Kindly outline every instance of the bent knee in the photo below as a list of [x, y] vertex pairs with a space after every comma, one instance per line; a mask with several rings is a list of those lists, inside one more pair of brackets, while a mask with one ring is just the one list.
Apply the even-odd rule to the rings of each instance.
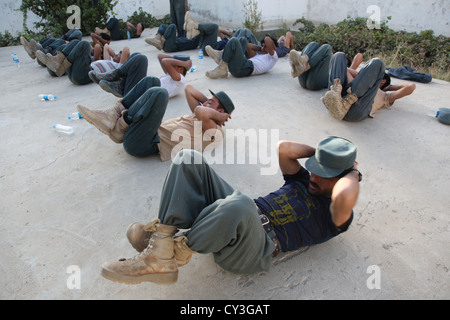
[[378, 68], [383, 69], [385, 68], [384, 63], [380, 58], [374, 58], [370, 61], [370, 65], [371, 65]]

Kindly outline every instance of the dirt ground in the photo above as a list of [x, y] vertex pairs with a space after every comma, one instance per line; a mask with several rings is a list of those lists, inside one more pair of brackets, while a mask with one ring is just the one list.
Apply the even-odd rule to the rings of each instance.
[[[237, 105], [232, 119], [226, 126], [227, 130], [250, 129], [268, 132], [267, 143], [272, 146], [279, 139], [295, 140], [315, 145], [326, 136], [337, 135], [351, 140], [357, 145], [359, 167], [364, 176], [352, 226], [349, 231], [326, 243], [311, 248], [301, 255], [283, 255], [276, 260], [270, 272], [250, 275], [237, 275], [222, 270], [215, 264], [211, 255], [194, 255], [191, 263], [179, 269], [179, 282], [170, 286], [159, 286], [151, 283], [129, 286], [108, 281], [99, 274], [103, 262], [136, 255], [124, 235], [131, 222], [148, 222], [156, 218], [161, 190], [170, 162], [162, 163], [157, 156], [141, 159], [133, 158], [84, 120], [72, 121], [67, 119], [80, 103], [96, 109], [112, 107], [117, 99], [96, 85], [75, 86], [65, 77], [53, 78], [19, 47], [0, 48], [0, 67], [2, 78], [0, 116], [0, 135], [2, 139], [0, 158], [0, 299], [126, 299], [259, 300], [336, 299], [450, 299], [449, 209], [450, 171], [450, 128], [427, 115], [441, 107], [449, 107], [450, 83], [436, 80], [429, 84], [418, 84], [414, 94], [397, 102], [391, 109], [379, 112], [375, 118], [356, 123], [341, 122], [331, 118], [320, 99], [326, 91], [305, 91], [291, 75], [288, 58], [281, 58], [273, 70], [264, 75], [241, 79], [231, 77], [218, 80], [207, 79], [203, 73], [216, 65], [209, 57], [200, 65], [197, 60], [198, 51], [188, 51], [198, 68], [187, 80], [204, 92], [225, 90]], [[245, 164], [213, 164], [213, 168], [235, 188], [252, 197], [264, 196], [283, 184], [280, 171], [270, 175], [261, 175], [262, 163], [250, 157]], [[159, 51], [145, 43], [143, 38], [154, 35], [157, 29], [147, 29], [142, 38], [112, 43], [116, 51], [128, 45], [132, 52], [141, 52], [149, 58], [148, 75], [162, 76], [156, 56]], [[170, 100], [165, 119], [190, 113], [183, 94]], [[57, 123], [73, 126], [75, 133], [70, 136], [54, 132], [51, 126]], [[42, 93], [58, 95], [57, 101], [42, 102], [37, 97]], [[18, 53], [21, 64], [19, 69], [13, 65], [11, 51]]]

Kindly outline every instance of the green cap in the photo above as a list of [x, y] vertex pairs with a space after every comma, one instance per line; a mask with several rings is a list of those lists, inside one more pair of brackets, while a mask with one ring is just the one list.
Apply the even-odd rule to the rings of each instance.
[[337, 177], [346, 170], [352, 168], [355, 164], [357, 152], [356, 146], [351, 142], [343, 138], [332, 136], [321, 141], [316, 149], [315, 155], [306, 161], [305, 166], [309, 171], [317, 176], [324, 178], [330, 178]]
[[218, 92], [217, 94], [210, 90], [209, 90], [213, 96], [215, 96], [219, 101], [224, 109], [225, 109], [226, 113], [231, 114], [234, 110], [235, 109], [234, 105], [232, 101], [226, 93], [222, 91]]

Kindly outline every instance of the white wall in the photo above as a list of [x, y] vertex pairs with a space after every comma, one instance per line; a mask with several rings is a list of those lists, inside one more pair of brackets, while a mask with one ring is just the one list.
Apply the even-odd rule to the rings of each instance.
[[309, 0], [308, 13], [306, 17], [311, 20], [322, 21], [328, 23], [335, 23], [344, 19], [348, 16], [353, 17], [368, 17], [372, 14], [367, 12], [367, 8], [372, 5], [378, 6], [381, 10], [381, 20], [386, 20], [390, 15], [392, 18], [387, 25], [395, 30], [404, 30], [414, 32], [418, 32], [429, 29], [434, 30], [436, 35], [443, 34], [450, 37], [450, 0], [424, 0], [420, 1], [416, 0], [345, 0], [346, 5], [341, 5], [341, 1], [334, 1], [340, 4], [330, 8], [331, 1], [327, 0]]
[[[213, 21], [223, 26], [234, 27], [238, 27], [242, 26], [245, 19], [243, 3], [249, 0], [232, 0], [220, 1], [198, 0], [187, 0], [193, 17], [202, 22], [209, 22]], [[305, 15], [307, 11], [306, 1], [302, 0], [258, 0], [258, 9], [262, 12], [264, 25], [264, 28], [280, 27], [282, 21], [295, 20]]]
[[115, 6], [113, 11], [117, 14], [117, 18], [125, 20], [127, 18], [132, 15], [134, 11], [138, 11], [141, 6], [143, 11], [149, 13], [158, 18], [161, 18], [165, 15], [170, 13], [170, 6], [168, 0], [119, 0], [118, 4]]
[[[450, 37], [450, 0], [345, 0], [258, 0], [258, 6], [263, 15], [265, 29], [280, 27], [283, 21], [290, 24], [303, 16], [309, 20], [318, 23], [323, 22], [331, 25], [349, 17], [370, 17], [373, 13], [367, 12], [368, 6], [375, 5], [379, 7], [382, 21], [392, 17], [388, 25], [395, 30], [404, 30], [412, 32], [419, 32], [423, 30], [432, 29], [436, 35], [443, 34]], [[241, 26], [244, 20], [243, 5], [248, 0], [228, 0], [222, 1], [200, 0], [188, 0], [194, 17], [216, 22], [222, 25]]]
[[[19, 9], [22, 2], [21, 0], [0, 0], [0, 33], [4, 33], [5, 31], [9, 31], [10, 33], [15, 34], [23, 30], [23, 16], [22, 12], [14, 10]], [[32, 28], [34, 22], [38, 22], [40, 19], [32, 13], [28, 14], [27, 24], [28, 28]]]
[[[317, 23], [324, 22], [330, 24], [336, 23], [348, 17], [368, 17], [372, 14], [366, 12], [369, 5], [376, 5], [380, 7], [381, 19], [385, 21], [388, 16], [393, 17], [388, 26], [395, 30], [403, 30], [418, 32], [428, 29], [434, 30], [436, 35], [443, 34], [450, 37], [450, 0], [366, 0], [258, 0], [258, 8], [262, 11], [265, 29], [278, 28], [284, 22], [291, 24], [298, 18], [304, 17]], [[230, 27], [241, 27], [244, 21], [243, 4], [246, 0], [188, 0], [194, 18], [204, 21], [213, 21], [223, 26]], [[114, 10], [120, 18], [125, 19], [140, 7], [145, 11], [157, 17], [161, 17], [169, 13], [169, 0], [120, 0]], [[0, 0], [0, 32], [7, 30], [14, 34], [22, 30], [22, 12], [12, 11], [19, 8], [21, 0]], [[33, 21], [37, 21], [37, 17], [29, 14], [28, 24], [30, 28]]]

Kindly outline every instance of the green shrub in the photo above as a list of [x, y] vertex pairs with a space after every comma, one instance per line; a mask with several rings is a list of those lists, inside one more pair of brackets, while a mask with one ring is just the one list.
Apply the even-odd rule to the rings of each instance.
[[302, 24], [297, 32], [293, 32], [296, 50], [301, 51], [310, 41], [315, 41], [321, 44], [327, 43], [331, 45], [334, 52], [341, 51], [352, 57], [357, 53], [363, 53], [366, 58], [377, 57], [383, 58], [386, 66], [395, 67], [409, 65], [420, 72], [431, 73], [434, 77], [450, 81], [450, 42], [449, 38], [441, 35], [436, 37], [431, 29], [418, 33], [402, 31], [396, 32], [388, 27], [388, 21], [381, 22], [380, 29], [368, 29], [366, 18], [346, 19], [334, 25], [321, 24], [317, 27], [310, 21], [302, 18], [297, 20], [295, 24]]
[[10, 32], [6, 31], [2, 35], [0, 32], [0, 47], [13, 46], [18, 45], [20, 44], [19, 39], [20, 36], [13, 36]]
[[22, 4], [20, 8], [24, 15], [24, 33], [30, 33], [26, 26], [26, 19], [28, 10], [32, 12], [41, 18], [41, 21], [35, 23], [35, 27], [43, 34], [50, 33], [56, 37], [63, 35], [68, 31], [67, 24], [67, 19], [71, 16], [66, 11], [69, 6], [76, 5], [81, 9], [81, 29], [84, 35], [89, 35], [98, 26], [103, 27], [106, 23], [108, 18], [107, 13], [112, 11], [118, 0], [22, 0]]
[[143, 23], [146, 28], [149, 28], [158, 27], [162, 24], [170, 25], [171, 21], [170, 14], [168, 14], [161, 19], [158, 19], [150, 14], [142, 10], [142, 7], [139, 7], [138, 11], [136, 11], [126, 20], [134, 25], [136, 25], [139, 23]]

